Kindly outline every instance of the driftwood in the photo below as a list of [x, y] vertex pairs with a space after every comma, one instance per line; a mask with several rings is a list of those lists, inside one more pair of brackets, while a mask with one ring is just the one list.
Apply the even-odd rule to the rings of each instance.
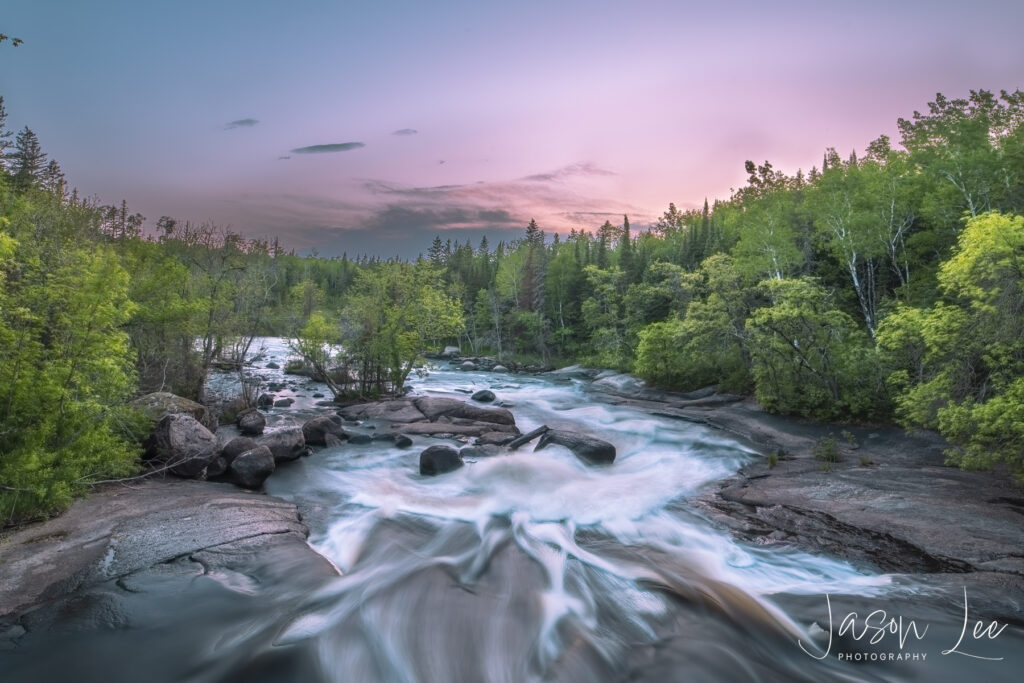
[[550, 430], [546, 425], [542, 425], [542, 426], [526, 434], [520, 436], [507, 443], [506, 445], [510, 450], [515, 450], [519, 447], [544, 434]]

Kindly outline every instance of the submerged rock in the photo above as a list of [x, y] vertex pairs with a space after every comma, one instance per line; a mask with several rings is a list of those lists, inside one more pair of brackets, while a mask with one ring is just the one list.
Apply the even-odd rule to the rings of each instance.
[[419, 462], [420, 474], [432, 476], [453, 471], [463, 466], [463, 461], [458, 452], [450, 446], [438, 445], [429, 447], [421, 453]]
[[169, 466], [172, 473], [184, 477], [197, 477], [219, 456], [216, 438], [206, 427], [193, 417], [182, 414], [167, 414], [158, 422], [150, 438], [149, 457], [157, 463]]
[[569, 449], [579, 458], [588, 464], [595, 465], [611, 464], [616, 456], [616, 450], [613, 444], [603, 440], [573, 432], [560, 430], [548, 430], [541, 437], [535, 450], [540, 450], [550, 444], [560, 445]]
[[472, 394], [471, 399], [475, 401], [486, 403], [496, 401], [496, 395], [491, 391], [487, 389], [483, 389]]
[[267, 446], [262, 445], [247, 451], [234, 458], [229, 467], [232, 481], [242, 488], [259, 489], [267, 478], [274, 472], [276, 466], [274, 455]]

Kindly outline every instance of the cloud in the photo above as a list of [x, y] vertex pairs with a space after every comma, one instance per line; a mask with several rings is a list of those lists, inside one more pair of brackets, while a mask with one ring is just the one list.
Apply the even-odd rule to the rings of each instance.
[[286, 160], [291, 159], [291, 156], [289, 155], [283, 155], [278, 157], [278, 160]]
[[416, 129], [406, 128], [393, 131], [391, 134], [397, 136], [409, 136], [418, 134], [418, 131]]
[[249, 128], [258, 124], [260, 121], [252, 118], [246, 118], [229, 122], [224, 127], [225, 130], [230, 130], [238, 128]]
[[557, 181], [570, 177], [587, 176], [591, 177], [598, 176], [613, 176], [617, 174], [601, 168], [591, 163], [577, 163], [549, 172], [527, 176], [522, 180], [538, 182], [544, 182]]
[[310, 154], [329, 153], [344, 152], [365, 147], [364, 143], [358, 142], [348, 142], [344, 143], [336, 143], [315, 145], [297, 148], [290, 150], [292, 154]]

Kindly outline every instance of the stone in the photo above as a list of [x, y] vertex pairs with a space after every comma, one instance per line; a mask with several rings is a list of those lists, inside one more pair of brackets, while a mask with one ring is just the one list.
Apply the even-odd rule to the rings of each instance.
[[201, 475], [209, 464], [219, 455], [216, 438], [206, 427], [193, 417], [183, 414], [167, 414], [157, 424], [150, 438], [148, 451], [151, 459], [162, 465], [169, 466], [172, 473], [184, 477], [195, 477]]
[[322, 446], [334, 445], [347, 435], [342, 427], [343, 421], [338, 415], [326, 415], [313, 418], [302, 425], [302, 431], [306, 444]]
[[348, 420], [383, 420], [399, 423], [409, 423], [423, 421], [428, 418], [416, 407], [412, 400], [406, 399], [399, 399], [347, 406], [339, 410], [338, 414]]
[[509, 369], [503, 365], [499, 364], [492, 367], [492, 372], [499, 373], [508, 373]]
[[221, 455], [226, 461], [226, 465], [229, 465], [234, 458], [246, 451], [256, 448], [259, 444], [253, 438], [242, 436], [230, 440], [224, 446], [221, 451]]
[[468, 360], [463, 362], [463, 363], [459, 365], [459, 369], [463, 371], [473, 371], [477, 370], [477, 365], [473, 362]]
[[275, 462], [280, 463], [295, 460], [304, 455], [308, 455], [309, 451], [306, 445], [302, 427], [294, 426], [267, 433], [256, 439], [258, 445], [267, 446], [274, 456]]
[[268, 408], [274, 406], [275, 397], [273, 394], [263, 393], [258, 397], [257, 402], [257, 406], [263, 408]]
[[471, 458], [480, 458], [491, 457], [499, 454], [503, 451], [499, 446], [491, 445], [476, 445], [465, 447], [459, 450], [459, 456], [464, 459]]
[[506, 445], [516, 437], [515, 433], [490, 431], [483, 433], [477, 437], [476, 444], [481, 445], [495, 445], [499, 446]]
[[272, 361], [267, 363], [266, 363], [265, 367], [268, 369], [280, 369], [280, 365], [277, 363]]
[[446, 346], [440, 355], [441, 358], [453, 358], [457, 357], [460, 353], [460, 348], [456, 346]]
[[182, 414], [191, 416], [212, 432], [216, 430], [218, 425], [216, 417], [206, 406], [186, 398], [167, 392], [156, 392], [139, 397], [131, 402], [131, 406], [140, 411], [155, 422], [159, 422], [167, 414]]
[[463, 462], [458, 452], [453, 447], [442, 445], [434, 445], [421, 452], [419, 463], [421, 475], [433, 476], [453, 471], [463, 466]]
[[613, 444], [603, 440], [568, 431], [558, 430], [548, 430], [541, 437], [535, 450], [540, 450], [550, 444], [560, 445], [567, 448], [585, 463], [592, 465], [603, 465], [613, 463], [616, 456], [616, 450]]
[[274, 401], [274, 407], [281, 408], [285, 408], [289, 407], [294, 403], [294, 399], [290, 398], [286, 398], [282, 399]]
[[483, 389], [472, 394], [471, 399], [475, 401], [486, 403], [496, 401], [496, 395], [491, 391], [487, 389]]
[[240, 431], [244, 435], [257, 435], [262, 434], [266, 425], [266, 418], [260, 411], [255, 408], [250, 408], [239, 413], [236, 419], [236, 424]]
[[262, 445], [237, 456], [231, 463], [229, 467], [232, 481], [240, 487], [250, 489], [258, 489], [262, 487], [263, 483], [275, 470], [275, 456], [267, 446]]
[[515, 425], [515, 418], [508, 410], [501, 408], [483, 408], [471, 405], [456, 399], [433, 397], [422, 397], [413, 400], [415, 405], [430, 421], [437, 421], [439, 417], [460, 418], [480, 422], [486, 422], [505, 425]]

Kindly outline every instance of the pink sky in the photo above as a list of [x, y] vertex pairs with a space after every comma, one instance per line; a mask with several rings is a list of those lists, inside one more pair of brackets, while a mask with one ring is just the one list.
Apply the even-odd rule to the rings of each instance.
[[[2, 46], [0, 84], [13, 128], [29, 124], [78, 188], [109, 203], [123, 199], [146, 216], [215, 221], [254, 236], [279, 236], [285, 245], [306, 251], [416, 255], [438, 233], [458, 239], [511, 236], [533, 216], [548, 231], [595, 227], [626, 212], [636, 226], [652, 220], [672, 202], [687, 208], [729, 193], [744, 182], [743, 162], [768, 160], [789, 173], [819, 163], [826, 146], [859, 150], [882, 132], [895, 137], [896, 118], [924, 108], [937, 92], [963, 97], [970, 88], [1024, 88], [1023, 3], [982, 1], [966, 5], [943, 2], [780, 3], [586, 2], [293, 2], [178, 3], [165, 7], [107, 0], [70, 8], [57, 0], [13, 0], [0, 29], [25, 40], [21, 47]], [[303, 153], [291, 150], [356, 142], [363, 145], [346, 151]]]

